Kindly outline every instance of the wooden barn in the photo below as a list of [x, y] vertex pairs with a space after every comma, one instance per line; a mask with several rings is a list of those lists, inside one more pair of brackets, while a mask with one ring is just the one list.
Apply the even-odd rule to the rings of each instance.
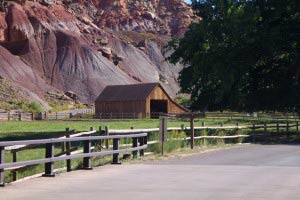
[[185, 108], [173, 101], [164, 89], [159, 83], [144, 83], [142, 84], [120, 85], [111, 85], [106, 87], [102, 92], [97, 99], [95, 103], [95, 113], [97, 117], [126, 118], [150, 118], [158, 117], [158, 113], [184, 113], [188, 111]]

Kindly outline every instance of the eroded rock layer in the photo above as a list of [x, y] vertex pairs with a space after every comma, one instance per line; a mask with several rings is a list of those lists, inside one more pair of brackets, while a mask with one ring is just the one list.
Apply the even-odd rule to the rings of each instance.
[[145, 82], [161, 82], [173, 96], [178, 90], [176, 80], [180, 66], [174, 66], [165, 61], [162, 49], [171, 36], [182, 36], [187, 27], [195, 17], [190, 7], [181, 0], [151, 0], [147, 1], [129, 0], [102, 0], [80, 1], [73, 2], [69, 1], [40, 0], [40, 1], [7, 2], [0, 13], [0, 76], [11, 80], [25, 91], [42, 99], [44, 94], [50, 91], [74, 91], [82, 102], [92, 103], [106, 85]]

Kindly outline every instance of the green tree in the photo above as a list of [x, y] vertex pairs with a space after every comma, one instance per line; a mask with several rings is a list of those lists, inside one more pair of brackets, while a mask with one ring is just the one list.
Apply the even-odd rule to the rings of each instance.
[[175, 49], [169, 59], [174, 63], [181, 62], [186, 66], [180, 73], [179, 79], [182, 91], [191, 93], [192, 108], [199, 110], [221, 110], [225, 109], [253, 111], [258, 110], [285, 111], [300, 112], [300, 86], [299, 82], [300, 58], [300, 1], [294, 0], [208, 0], [204, 1], [193, 1], [193, 6], [201, 18], [199, 22], [191, 24], [183, 39], [175, 39], [170, 42], [169, 46]]

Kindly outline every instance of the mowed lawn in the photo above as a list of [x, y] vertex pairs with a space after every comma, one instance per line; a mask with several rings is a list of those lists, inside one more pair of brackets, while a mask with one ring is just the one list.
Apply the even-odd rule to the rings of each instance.
[[[90, 119], [91, 120], [73, 120], [75, 121], [67, 120], [35, 121], [31, 122], [19, 121], [6, 121], [0, 122], [0, 140], [30, 139], [47, 138], [58, 137], [64, 135], [66, 128], [74, 129], [78, 132], [83, 131], [89, 131], [91, 126], [97, 131], [101, 125], [103, 129], [107, 126], [111, 129], [130, 129], [132, 126], [134, 129], [147, 128], [155, 128], [159, 127], [159, 119], [131, 120], [124, 120], [102, 121]], [[234, 124], [234, 122], [217, 120], [195, 119], [195, 126], [201, 126], [204, 120], [206, 125], [219, 125], [223, 122], [225, 124]], [[188, 120], [168, 120], [168, 127], [179, 127], [183, 124], [188, 127], [190, 123]]]

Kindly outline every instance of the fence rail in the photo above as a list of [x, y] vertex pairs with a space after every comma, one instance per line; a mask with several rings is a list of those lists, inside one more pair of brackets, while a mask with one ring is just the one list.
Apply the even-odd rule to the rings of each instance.
[[[137, 156], [137, 152], [140, 151], [140, 155], [143, 156], [144, 155], [144, 151], [147, 147], [147, 133], [138, 133], [140, 134], [118, 135], [103, 136], [73, 137], [64, 138], [46, 139], [32, 140], [14, 141], [0, 142], [0, 185], [4, 187], [4, 169], [9, 168], [21, 167], [38, 164], [45, 164], [45, 171], [44, 176], [54, 176], [54, 162], [67, 160], [67, 171], [71, 171], [71, 159], [79, 158], [83, 158], [83, 169], [91, 169], [91, 163], [90, 158], [93, 157], [109, 155], [113, 155], [113, 164], [119, 164], [119, 153], [125, 153], [132, 152], [135, 158]], [[9, 163], [4, 163], [5, 153], [5, 147], [9, 147], [19, 145], [41, 145], [45, 144], [46, 155], [44, 159], [41, 159], [25, 161]], [[92, 152], [92, 141], [97, 141], [108, 140], [113, 139], [113, 150], [106, 151], [100, 152]], [[54, 157], [54, 143], [64, 143], [69, 144], [67, 149], [68, 153], [64, 156]], [[70, 142], [84, 142], [83, 153], [71, 155], [70, 149]], [[132, 148], [123, 149], [119, 149], [119, 140], [123, 138], [131, 138], [133, 144]], [[92, 132], [85, 132], [80, 135], [90, 134]]]
[[[61, 120], [73, 118], [92, 118], [102, 120], [125, 119], [123, 120], [130, 119], [157, 118], [159, 118], [163, 113], [95, 113], [95, 111], [92, 107], [92, 109], [84, 109], [72, 110], [61, 112], [44, 112], [40, 113], [20, 112], [4, 112], [0, 113], [0, 121], [21, 121], [44, 120]], [[265, 113], [250, 114], [248, 113], [226, 112], [203, 112], [199, 113], [185, 113], [181, 114], [177, 113], [173, 113], [163, 114], [168, 116], [169, 119], [188, 118], [192, 114], [197, 118], [202, 118], [216, 120], [246, 120], [250, 121], [261, 120], [273, 120], [284, 121], [282, 120], [296, 121], [300, 119], [300, 117], [298, 114], [288, 113], [289, 114], [281, 113], [273, 113], [269, 114]]]
[[[180, 127], [166, 127], [166, 131], [184, 131], [188, 134], [183, 138], [174, 138], [149, 141], [148, 142], [147, 135], [154, 132], [162, 134], [167, 134], [162, 130], [162, 127], [158, 128], [140, 129], [114, 130], [107, 127], [103, 130], [100, 126], [98, 132], [92, 128], [88, 131], [78, 133], [74, 130], [66, 129], [65, 136], [58, 138], [46, 139], [0, 142], [0, 185], [4, 186], [4, 170], [11, 169], [17, 170], [26, 166], [31, 165], [41, 164], [45, 163], [45, 176], [54, 176], [54, 171], [53, 162], [66, 160], [67, 164], [67, 171], [71, 171], [71, 159], [79, 158], [83, 158], [83, 169], [91, 169], [90, 158], [96, 156], [113, 155], [113, 164], [119, 163], [119, 153], [125, 153], [132, 152], [133, 157], [137, 157], [137, 153], [139, 150], [141, 156], [144, 155], [144, 151], [147, 147], [147, 145], [161, 143], [163, 147], [165, 141], [178, 140], [182, 141], [187, 139], [192, 149], [194, 146], [194, 141], [201, 139], [233, 139], [233, 141], [239, 141], [234, 139], [251, 137], [254, 135], [243, 135], [239, 134], [235, 135], [204, 135], [196, 136], [194, 130], [231, 130], [246, 129], [254, 131], [261, 130], [265, 131], [270, 130], [279, 132], [281, 130], [287, 131], [294, 130], [299, 131], [299, 122], [297, 121], [293, 122], [287, 121], [285, 123], [279, 122], [268, 124], [267, 123], [261, 124], [244, 125], [242, 126], [238, 123], [233, 126], [225, 126], [221, 124], [218, 126], [205, 126], [205, 122], [200, 126], [194, 126], [194, 118], [190, 117], [190, 126], [186, 127], [183, 125]], [[45, 145], [46, 154], [45, 158], [41, 159], [17, 162], [17, 152], [26, 149], [35, 147], [39, 145]], [[13, 163], [4, 163], [5, 151], [11, 151], [13, 154]], [[56, 144], [61, 142], [63, 150], [60, 155], [54, 155], [54, 144]], [[83, 142], [83, 150], [78, 150], [78, 148], [71, 148], [71, 142]], [[91, 145], [97, 141], [100, 141], [100, 152], [91, 152], [96, 148]], [[124, 138], [131, 138], [132, 142], [120, 145], [119, 141]], [[109, 140], [113, 140], [112, 150], [109, 150], [110, 147]], [[13, 179], [16, 180], [16, 172], [14, 171]], [[104, 142], [106, 149], [104, 152], [102, 145]], [[121, 149], [118, 147], [131, 147], [132, 148]], [[97, 134], [97, 136], [92, 136], [92, 134]], [[165, 138], [165, 136], [161, 136], [161, 138]]]
[[26, 113], [22, 112], [18, 113], [12, 113], [8, 112], [6, 113], [0, 113], [0, 121], [30, 121], [34, 120], [34, 114], [32, 113]]
[[251, 113], [253, 114], [248, 113], [228, 112], [205, 112], [205, 117], [209, 119], [228, 119], [233, 120], [233, 119], [252, 120], [271, 120], [269, 119], [276, 120], [299, 120], [300, 115], [293, 113]]
[[94, 116], [94, 109], [81, 109], [77, 110], [71, 110], [60, 112], [43, 112], [39, 113], [27, 112], [0, 112], [0, 121], [24, 121], [43, 120], [61, 120], [71, 118], [84, 118], [88, 116]]

